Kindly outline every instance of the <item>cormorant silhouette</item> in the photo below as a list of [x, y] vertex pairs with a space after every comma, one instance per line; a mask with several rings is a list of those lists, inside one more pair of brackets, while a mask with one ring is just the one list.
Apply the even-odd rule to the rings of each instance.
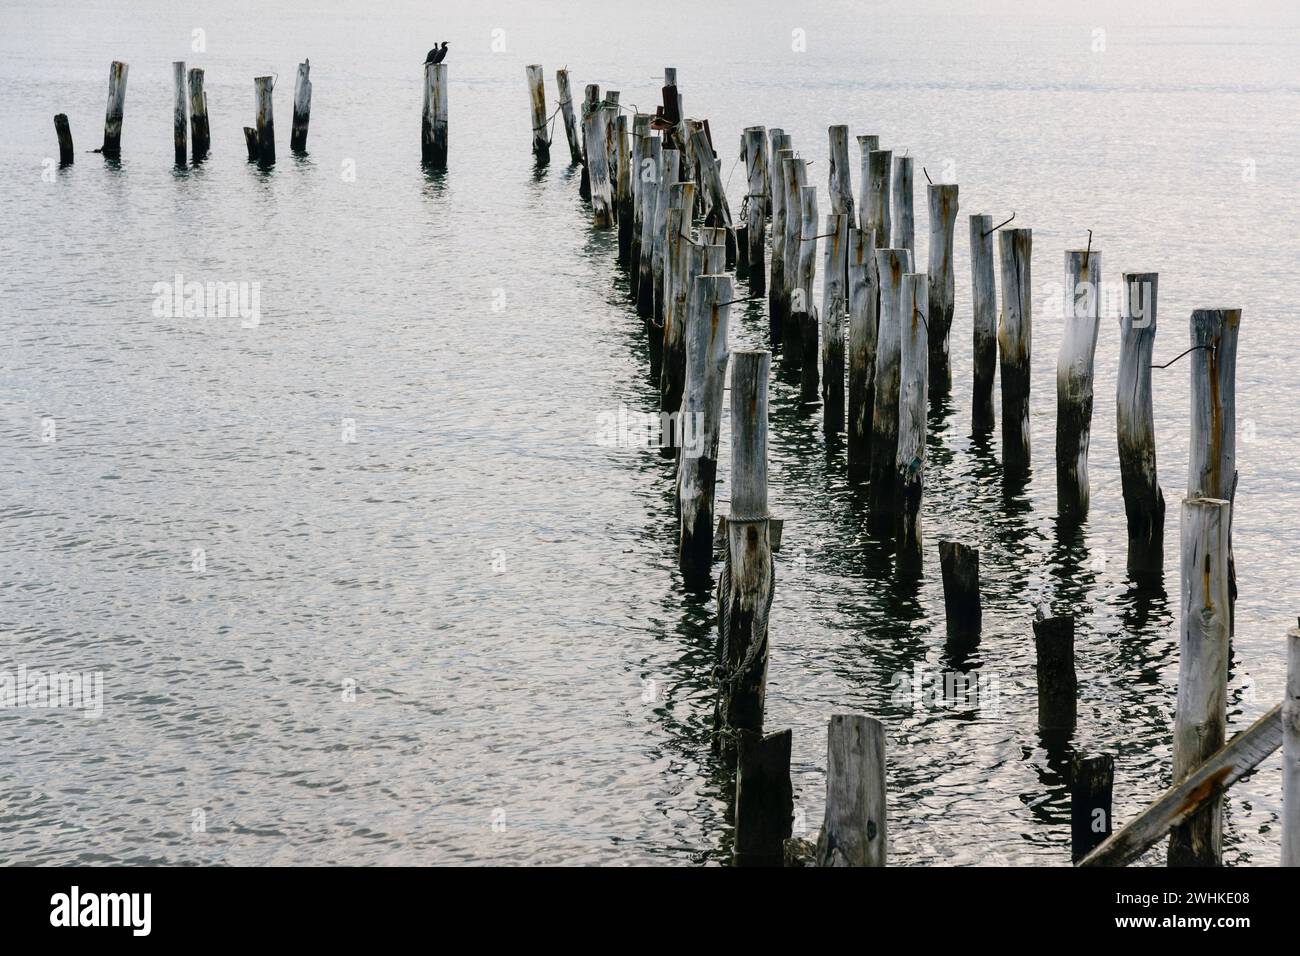
[[443, 41], [440, 48], [436, 46], [428, 52], [425, 63], [439, 63], [443, 61], [448, 53], [447, 49], [448, 45], [448, 41]]

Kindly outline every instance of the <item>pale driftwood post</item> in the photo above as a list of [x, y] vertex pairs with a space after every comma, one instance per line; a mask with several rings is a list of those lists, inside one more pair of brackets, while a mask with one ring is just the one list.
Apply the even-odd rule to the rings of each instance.
[[582, 163], [583, 157], [579, 134], [577, 121], [573, 107], [569, 73], [567, 69], [558, 69], [556, 75], [560, 104], [567, 140], [571, 155], [571, 165], [577, 165]]
[[[1173, 782], [1180, 783], [1224, 745], [1226, 726], [1226, 696], [1229, 649], [1229, 537], [1231, 506], [1226, 500], [1196, 496], [1183, 501], [1181, 533], [1181, 597], [1178, 694], [1175, 713], [1173, 751]], [[1170, 834], [1168, 866], [1217, 866], [1222, 864], [1222, 798], [1216, 796]]]
[[882, 867], [887, 861], [885, 729], [880, 720], [860, 715], [837, 714], [832, 716], [828, 728], [827, 769], [827, 792], [824, 823], [817, 842], [815, 860], [818, 867]]
[[1029, 413], [1032, 324], [1032, 300], [1034, 293], [1031, 280], [1032, 233], [1030, 229], [1006, 229], [999, 234], [1002, 306], [998, 335], [1002, 396], [1003, 465], [1006, 473], [1018, 477], [1026, 475], [1030, 464], [1030, 436]]
[[993, 392], [997, 361], [997, 309], [994, 256], [993, 221], [990, 215], [973, 214], [969, 219], [973, 329], [973, 363], [972, 434], [983, 435], [992, 431], [995, 421]]
[[1300, 867], [1300, 625], [1287, 633], [1287, 668], [1281, 716], [1283, 738], [1282, 742], [1283, 808], [1281, 827], [1282, 848], [1281, 865], [1285, 867]]
[[729, 753], [736, 737], [744, 734], [761, 735], [768, 659], [768, 616], [774, 594], [767, 496], [767, 438], [770, 353], [758, 349], [733, 352], [731, 392], [731, 506], [727, 522], [727, 566], [719, 580], [720, 686], [716, 721], [718, 747]]
[[[290, 147], [292, 152], [305, 153], [309, 127], [311, 102], [310, 60], [306, 59], [298, 66], [296, 74]], [[434, 138], [436, 143], [441, 140], [441, 165], [445, 166], [447, 121], [446, 106], [447, 97], [445, 63], [433, 65], [443, 67], [434, 81], [439, 90], [434, 102], [442, 107], [440, 112], [435, 108]]]
[[1078, 862], [1110, 836], [1112, 829], [1112, 807], [1114, 758], [1111, 754], [1075, 755], [1071, 764], [1071, 862]]
[[[679, 410], [683, 392], [686, 370], [686, 311], [690, 278], [689, 274], [692, 245], [690, 234], [691, 213], [694, 201], [695, 183], [679, 181], [671, 186], [666, 225], [666, 253], [664, 279], [663, 354], [660, 383], [661, 399], [661, 412], [671, 415]], [[678, 436], [671, 433], [665, 457], [673, 456]]]
[[639, 247], [637, 290], [637, 314], [647, 320], [647, 329], [651, 323], [654, 310], [654, 226], [662, 161], [662, 139], [656, 135], [648, 135], [643, 139], [641, 168], [637, 174], [638, 180], [639, 213], [641, 220]]
[[678, 472], [679, 530], [679, 566], [689, 586], [705, 585], [709, 581], [712, 552], [714, 516], [714, 492], [717, 470], [723, 389], [728, 356], [729, 304], [733, 297], [732, 282], [726, 275], [698, 275], [690, 288], [686, 351], [686, 383], [682, 410], [686, 433], [692, 440], [683, 443]]
[[813, 297], [813, 287], [815, 279], [818, 226], [817, 187], [804, 185], [799, 189], [799, 196], [802, 222], [798, 246], [798, 283], [792, 294], [791, 321], [799, 326], [799, 340], [803, 355], [801, 363], [802, 375], [801, 393], [806, 402], [817, 398], [819, 386], [819, 320]]
[[868, 154], [867, 227], [874, 230], [874, 243], [876, 250], [889, 248], [892, 231], [891, 206], [891, 182], [892, 150], [874, 150]]
[[1036, 658], [1038, 712], [1040, 730], [1047, 734], [1066, 736], [1073, 732], [1076, 722], [1077, 694], [1077, 681], [1074, 660], [1074, 615], [1053, 616], [1046, 604], [1037, 609], [1033, 623]]
[[901, 156], [894, 159], [892, 191], [894, 208], [893, 219], [893, 247], [904, 248], [911, 252], [914, 248], [913, 157]]
[[1057, 366], [1056, 466], [1058, 511], [1062, 515], [1077, 519], [1087, 514], [1090, 500], [1088, 458], [1093, 401], [1094, 360], [1099, 328], [1102, 284], [1101, 253], [1090, 248], [1065, 252], [1064, 328]]
[[1163, 568], [1163, 531], [1166, 507], [1162, 491], [1158, 483], [1152, 393], [1152, 357], [1157, 325], [1158, 278], [1157, 273], [1124, 273], [1116, 402], [1118, 453], [1128, 532], [1128, 569], [1130, 574], [1139, 577], [1160, 575]]
[[60, 165], [65, 166], [74, 164], [74, 147], [68, 118], [66, 114], [61, 113], [55, 115], [54, 119], [60, 154]]
[[661, 153], [659, 186], [656, 195], [655, 219], [653, 228], [654, 246], [652, 258], [654, 302], [652, 338], [658, 337], [658, 346], [653, 348], [661, 349], [665, 302], [664, 298], [667, 236], [667, 212], [670, 205], [671, 186], [679, 181], [680, 150], [664, 148]]
[[953, 250], [955, 226], [958, 209], [958, 186], [954, 184], [930, 184], [927, 189], [929, 221], [928, 274], [928, 308], [929, 386], [934, 395], [946, 395], [951, 389], [951, 370], [949, 354], [949, 337], [955, 308], [955, 272]]
[[875, 373], [875, 393], [873, 401], [868, 522], [868, 529], [879, 538], [888, 539], [894, 531], [895, 485], [895, 464], [897, 451], [902, 323], [900, 309], [904, 274], [911, 270], [911, 254], [908, 250], [887, 248], [877, 250], [875, 255], [880, 286], [880, 300]]
[[190, 68], [188, 72], [189, 108], [191, 120], [192, 158], [195, 163], [205, 159], [210, 149], [210, 132], [206, 94], [204, 90], [204, 70], [200, 68]]
[[[422, 160], [432, 168], [440, 170], [446, 168], [448, 148], [448, 110], [447, 63], [426, 63], [422, 132]], [[540, 66], [537, 80], [540, 84]]]
[[871, 435], [871, 419], [874, 401], [878, 302], [878, 285], [874, 265], [874, 235], [871, 229], [853, 228], [849, 233], [848, 278], [849, 325], [849, 377], [847, 462], [848, 478], [851, 483], [864, 484], [869, 478]]
[[[827, 215], [826, 222], [824, 251], [823, 306], [821, 316], [821, 349], [824, 432], [827, 437], [843, 432], [845, 413], [845, 327], [847, 323], [848, 301], [846, 282], [848, 262], [849, 228], [854, 219], [851, 213], [840, 212]], [[843, 145], [847, 156], [847, 139]]]
[[849, 217], [851, 222], [854, 218], [854, 202], [852, 189], [848, 139], [848, 127], [844, 125], [833, 125], [828, 128], [829, 145], [828, 194], [830, 198], [830, 211], [832, 215], [843, 214]]
[[272, 97], [275, 77], [264, 76], [255, 78], [256, 124], [257, 158], [259, 165], [266, 167], [274, 165], [276, 158]]
[[793, 821], [793, 791], [790, 778], [791, 731], [787, 729], [764, 737], [746, 734], [739, 739], [735, 812], [735, 836], [733, 863], [737, 867], [782, 866], [785, 840], [791, 836]]
[[549, 138], [546, 126], [547, 118], [544, 85], [543, 68], [541, 64], [526, 65], [526, 73], [530, 99], [532, 151], [539, 163], [549, 163]]
[[870, 153], [879, 149], [879, 135], [858, 135], [857, 140], [860, 152], [860, 182], [857, 211], [857, 228], [866, 232], [871, 225], [870, 211], [871, 195], [871, 173], [869, 157]]
[[968, 649], [979, 642], [982, 625], [978, 550], [958, 542], [939, 541], [939, 551], [944, 597], [947, 637], [951, 645], [960, 650]]
[[913, 571], [920, 568], [923, 556], [921, 506], [923, 493], [928, 394], [927, 382], [929, 359], [927, 313], [928, 276], [922, 272], [903, 275], [899, 310], [901, 335], [900, 344], [898, 432], [895, 462], [895, 480], [899, 498], [897, 514], [897, 554], [900, 567]]
[[186, 65], [184, 61], [173, 61], [174, 87], [174, 157], [176, 165], [184, 166], [187, 160], [189, 119], [188, 114], [188, 97]]
[[748, 203], [746, 209], [746, 232], [749, 286], [752, 294], [761, 295], [766, 291], [765, 232], [765, 213], [768, 203], [768, 181], [766, 139], [766, 132], [763, 126], [751, 126], [746, 129], [744, 137], [748, 184]]
[[592, 205], [593, 225], [597, 227], [607, 227], [613, 225], [612, 199], [609, 174], [608, 153], [606, 137], [606, 112], [601, 106], [599, 85], [589, 84], [586, 88], [586, 95], [583, 108], [583, 124], [586, 161]]
[[783, 361], [787, 360], [784, 351], [785, 326], [788, 313], [788, 293], [785, 276], [785, 246], [789, 222], [791, 215], [787, 208], [786, 195], [786, 162], [794, 157], [793, 150], [786, 146], [777, 147], [778, 142], [789, 143], [789, 135], [782, 134], [773, 140], [774, 152], [774, 167], [772, 171], [772, 195], [771, 256], [768, 293], [769, 305], [770, 339], [772, 347], [781, 349]]
[[128, 64], [120, 61], [113, 61], [110, 67], [108, 93], [103, 144], [99, 151], [107, 157], [120, 157], [121, 138], [128, 71]]

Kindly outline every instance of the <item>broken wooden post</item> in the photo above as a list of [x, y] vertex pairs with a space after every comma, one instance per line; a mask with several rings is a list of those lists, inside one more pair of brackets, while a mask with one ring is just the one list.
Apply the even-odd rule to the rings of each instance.
[[761, 126], [750, 126], [745, 131], [745, 154], [748, 183], [748, 203], [746, 207], [746, 231], [749, 287], [752, 295], [761, 295], [766, 291], [765, 232], [765, 213], [768, 203], [768, 178], [765, 128]]
[[911, 253], [904, 249], [884, 248], [875, 252], [880, 289], [879, 321], [876, 346], [875, 391], [872, 413], [870, 480], [868, 500], [868, 530], [881, 540], [888, 540], [894, 531], [895, 486], [895, 468], [897, 449], [902, 324], [900, 310], [903, 276], [911, 268]]
[[1109, 754], [1082, 755], [1076, 754], [1071, 762], [1071, 860], [1076, 863], [1107, 839], [1112, 832], [1112, 809], [1114, 757]]
[[[306, 59], [298, 66], [295, 85], [290, 147], [292, 152], [305, 154], [309, 127], [311, 102], [310, 60]], [[445, 63], [432, 65], [443, 69], [435, 71], [434, 83], [437, 91], [434, 97], [435, 108], [433, 137], [435, 157], [433, 161], [435, 166], [445, 169], [447, 148], [447, 100]]]
[[658, 135], [647, 135], [643, 138], [641, 168], [637, 174], [638, 180], [639, 214], [641, 218], [637, 285], [637, 314], [647, 320], [647, 329], [653, 317], [654, 305], [653, 261], [654, 245], [654, 224], [662, 156], [662, 140]]
[[120, 150], [128, 69], [128, 64], [120, 61], [113, 61], [110, 67], [108, 93], [103, 144], [99, 151], [107, 157], [114, 158], [120, 156]]
[[628, 138], [628, 117], [620, 112], [615, 119], [615, 160], [616, 182], [614, 193], [614, 202], [618, 232], [618, 261], [623, 268], [629, 268], [631, 261], [631, 249], [634, 221], [631, 179], [632, 161]]
[[791, 320], [799, 329], [799, 342], [803, 352], [800, 366], [802, 370], [801, 393], [805, 401], [815, 400], [818, 394], [819, 378], [818, 350], [819, 338], [818, 314], [814, 303], [813, 286], [815, 280], [818, 228], [817, 187], [804, 185], [799, 189], [799, 203], [801, 211], [801, 227], [798, 245], [797, 285], [792, 291]]
[[566, 136], [571, 155], [571, 165], [577, 165], [582, 163], [583, 157], [576, 116], [573, 107], [569, 73], [567, 69], [559, 69], [556, 74], [561, 113], [563, 118]]
[[783, 866], [785, 840], [791, 836], [793, 823], [793, 792], [790, 776], [790, 763], [792, 732], [788, 729], [763, 737], [745, 734], [739, 740], [736, 783], [734, 865], [739, 867]]
[[827, 792], [824, 821], [817, 843], [815, 859], [818, 867], [879, 867], [887, 864], [885, 729], [881, 721], [862, 715], [836, 714], [831, 717], [828, 728], [827, 765]]
[[[531, 131], [532, 151], [539, 164], [549, 163], [549, 137], [547, 129], [547, 117], [544, 87], [543, 69], [541, 64], [526, 65], [526, 75], [529, 89], [532, 133]], [[426, 64], [427, 77], [429, 64]]]
[[[1183, 501], [1181, 532], [1181, 599], [1179, 661], [1179, 683], [1173, 735], [1173, 783], [1181, 782], [1222, 747], [1225, 741], [1227, 681], [1229, 649], [1229, 580], [1228, 557], [1231, 505], [1224, 499], [1194, 496]], [[1169, 866], [1217, 866], [1222, 864], [1222, 799], [1211, 799], [1171, 833], [1168, 852]]]
[[[666, 223], [666, 254], [664, 270], [663, 347], [660, 382], [661, 413], [671, 416], [679, 410], [683, 391], [686, 371], [686, 310], [690, 279], [689, 272], [692, 246], [690, 227], [696, 185], [690, 181], [671, 184]], [[661, 450], [665, 457], [674, 457], [679, 437], [671, 426], [674, 420], [670, 417], [667, 441]]]
[[243, 127], [249, 161], [254, 162], [258, 161], [259, 151], [257, 136], [257, 130], [253, 127]]
[[990, 215], [974, 214], [969, 217], [969, 227], [973, 328], [973, 359], [972, 434], [983, 435], [991, 432], [995, 422], [993, 392], [997, 361], [997, 309], [994, 256], [993, 221]]
[[66, 114], [61, 113], [54, 116], [54, 123], [59, 147], [60, 161], [61, 166], [73, 165], [74, 161], [74, 147], [68, 118]]
[[869, 477], [871, 430], [871, 419], [874, 401], [878, 298], [878, 286], [874, 264], [874, 235], [872, 229], [855, 228], [850, 230], [848, 260], [849, 357], [847, 469], [849, 482], [863, 485]]
[[854, 205], [849, 160], [848, 127], [844, 125], [833, 125], [828, 128], [829, 145], [828, 192], [830, 203], [830, 211], [831, 215], [844, 214], [852, 221], [854, 217]]
[[1160, 576], [1163, 568], [1163, 531], [1166, 506], [1158, 481], [1152, 395], [1152, 357], [1157, 325], [1158, 274], [1154, 273], [1124, 273], [1116, 397], [1117, 437], [1122, 488], [1128, 528], [1128, 571], [1136, 577]]
[[599, 85], [589, 84], [586, 88], [586, 93], [583, 109], [583, 122], [585, 153], [592, 207], [593, 225], [597, 227], [607, 227], [613, 224], [612, 199], [609, 174], [608, 149], [606, 138], [606, 112], [601, 105]]
[[871, 220], [869, 208], [871, 203], [871, 184], [870, 153], [879, 149], [879, 135], [857, 135], [857, 140], [860, 152], [860, 183], [857, 210], [857, 217], [856, 228], [866, 231], [871, 224]]
[[173, 61], [174, 92], [173, 103], [174, 149], [174, 160], [176, 165], [184, 166], [187, 160], [189, 119], [188, 114], [188, 95], [186, 65], [184, 61]]
[[922, 272], [903, 275], [899, 310], [901, 337], [900, 342], [898, 431], [895, 464], [895, 484], [899, 499], [896, 536], [899, 567], [911, 572], [919, 571], [923, 557], [921, 506], [923, 493], [928, 396], [927, 380], [930, 354], [928, 346], [927, 312], [928, 276]]
[[982, 625], [978, 549], [953, 541], [940, 541], [938, 545], [944, 594], [947, 639], [955, 650], [966, 651], [979, 641]]
[[1282, 742], [1283, 811], [1281, 825], [1281, 865], [1285, 867], [1300, 867], [1300, 625], [1287, 633], [1287, 665], [1283, 701], [1281, 706]]
[[893, 247], [914, 251], [913, 157], [904, 155], [895, 159], [893, 163], [893, 174], [892, 193], [894, 206], [893, 219]]
[[692, 162], [698, 170], [705, 200], [705, 210], [704, 221], [706, 225], [724, 228], [728, 236], [727, 248], [734, 248], [734, 227], [717, 161], [705, 129], [701, 128], [691, 134]]
[[700, 274], [690, 286], [686, 339], [686, 378], [681, 420], [686, 439], [682, 444], [677, 483], [679, 508], [679, 566], [689, 588], [708, 584], [713, 545], [714, 500], [725, 373], [728, 360], [729, 309], [733, 294], [732, 282], [726, 275]]
[[257, 157], [259, 165], [265, 168], [274, 165], [276, 158], [272, 98], [275, 79], [271, 76], [255, 77]]
[[958, 209], [958, 186], [954, 184], [930, 184], [927, 188], [929, 220], [928, 273], [928, 305], [929, 389], [937, 396], [945, 395], [951, 390], [951, 374], [949, 337], [955, 308], [955, 272], [953, 252], [955, 225]]
[[1101, 278], [1101, 252], [1085, 249], [1065, 252], [1064, 328], [1057, 366], [1056, 465], [1058, 512], [1076, 520], [1087, 514], [1090, 500], [1088, 458], [1093, 400], [1094, 359], [1100, 322]]
[[892, 233], [891, 204], [891, 181], [892, 151], [876, 149], [868, 153], [868, 199], [866, 227], [874, 229], [874, 245], [877, 250], [889, 248]]
[[768, 616], [774, 594], [767, 496], [767, 442], [770, 353], [762, 350], [741, 350], [733, 353], [731, 392], [731, 507], [727, 522], [726, 566], [718, 584], [720, 688], [715, 722], [717, 747], [729, 753], [736, 737], [744, 733], [761, 735], [768, 659]]
[[1074, 617], [1070, 614], [1054, 617], [1045, 603], [1037, 609], [1033, 623], [1036, 664], [1039, 728], [1044, 733], [1066, 737], [1073, 732], [1076, 724], [1077, 682], [1074, 660]]
[[[849, 227], [853, 220], [852, 214], [841, 212], [828, 215], [826, 221], [824, 252], [823, 303], [821, 317], [821, 350], [824, 433], [828, 438], [843, 431], [845, 414], [845, 330], [848, 308], [846, 281], [848, 266]], [[847, 139], [843, 148], [847, 157]]]
[[203, 161], [210, 149], [210, 130], [206, 94], [204, 90], [204, 70], [200, 68], [189, 68], [188, 73], [189, 107], [191, 121], [192, 157], [193, 162]]
[[1027, 474], [1030, 462], [1029, 396], [1030, 392], [1032, 311], [1033, 289], [1031, 279], [1032, 230], [1021, 228], [1004, 230], [999, 234], [1002, 304], [998, 335], [1002, 396], [1003, 471], [1018, 478]]
[[790, 142], [787, 134], [773, 137], [772, 203], [771, 252], [768, 293], [769, 304], [770, 342], [774, 349], [782, 349], [782, 357], [785, 362], [784, 348], [785, 328], [789, 305], [785, 274], [785, 247], [791, 211], [787, 211], [786, 161], [793, 158], [793, 150], [782, 144]]

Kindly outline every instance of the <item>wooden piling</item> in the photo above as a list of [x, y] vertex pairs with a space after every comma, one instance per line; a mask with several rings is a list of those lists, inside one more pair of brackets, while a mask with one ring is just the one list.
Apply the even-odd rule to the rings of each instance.
[[1112, 830], [1112, 809], [1114, 758], [1111, 754], [1074, 755], [1071, 765], [1071, 860], [1076, 863], [1108, 838]]
[[257, 162], [259, 155], [259, 149], [257, 135], [257, 130], [253, 127], [243, 127], [249, 162]]
[[773, 127], [767, 131], [768, 143], [765, 147], [767, 154], [764, 167], [765, 172], [764, 191], [764, 215], [766, 220], [770, 221], [773, 214], [774, 193], [773, 188], [774, 182], [779, 176], [776, 153], [778, 148], [783, 148], [786, 144], [786, 134], [782, 128]]
[[176, 165], [182, 166], [186, 165], [188, 150], [188, 132], [189, 126], [187, 76], [185, 61], [173, 61], [174, 92], [173, 108], [174, 144], [174, 160]]
[[848, 129], [847, 125], [833, 125], [828, 128], [829, 146], [828, 190], [830, 201], [830, 211], [831, 215], [842, 214], [848, 216], [851, 223], [854, 218], [854, 202], [851, 179], [851, 171], [849, 158]]
[[1033, 624], [1036, 662], [1039, 727], [1042, 732], [1066, 737], [1074, 731], [1076, 723], [1077, 695], [1077, 680], [1074, 662], [1074, 616], [1068, 615], [1053, 617], [1046, 604], [1037, 609]]
[[700, 128], [691, 134], [692, 152], [692, 161], [699, 174], [705, 200], [704, 222], [708, 225], [726, 229], [728, 248], [734, 248], [734, 227], [716, 157], [704, 129]]
[[1158, 482], [1152, 394], [1152, 358], [1157, 325], [1158, 278], [1157, 273], [1124, 273], [1116, 401], [1118, 451], [1122, 488], [1128, 528], [1128, 568], [1131, 576], [1159, 576], [1163, 568], [1163, 531], [1166, 507], [1162, 491]]
[[603, 122], [606, 157], [606, 167], [610, 193], [610, 209], [611, 225], [617, 222], [617, 173], [618, 165], [616, 135], [616, 121], [621, 112], [619, 108], [620, 90], [607, 90], [599, 106], [604, 113]]
[[631, 222], [631, 232], [627, 267], [629, 271], [629, 288], [632, 301], [637, 302], [639, 290], [639, 267], [644, 214], [644, 200], [641, 181], [644, 160], [647, 154], [646, 145], [649, 134], [649, 115], [638, 112], [633, 118], [631, 131], [628, 188], [630, 194]]
[[[311, 102], [310, 60], [306, 59], [298, 66], [295, 84], [290, 148], [292, 152], [305, 154], [309, 127]], [[440, 161], [435, 157], [434, 164], [445, 169], [447, 148], [447, 99], [445, 62], [432, 65], [444, 68], [436, 73], [434, 82], [436, 87], [434, 126], [434, 150]], [[426, 85], [428, 70], [426, 65]]]
[[618, 261], [623, 268], [629, 268], [631, 261], [631, 247], [634, 223], [631, 183], [632, 160], [628, 137], [628, 119], [625, 113], [618, 113], [615, 122], [615, 159], [616, 183], [614, 191], [614, 204], [618, 229]]
[[[845, 335], [848, 318], [848, 292], [846, 284], [848, 265], [849, 227], [854, 220], [851, 212], [830, 213], [826, 218], [823, 276], [823, 303], [821, 315], [821, 350], [824, 433], [827, 437], [843, 432], [845, 413]], [[847, 139], [844, 148], [847, 156]]]
[[1190, 448], [1188, 496], [1219, 498], [1231, 501], [1235, 476], [1235, 376], [1237, 342], [1241, 313], [1240, 309], [1195, 309], [1191, 319], [1191, 344], [1194, 350], [1188, 356], [1191, 365], [1192, 423], [1192, 439]]
[[786, 163], [794, 157], [793, 150], [784, 144], [777, 149], [777, 143], [789, 143], [789, 137], [784, 134], [773, 139], [775, 165], [772, 174], [772, 195], [771, 256], [768, 292], [769, 305], [770, 341], [773, 349], [781, 349], [783, 361], [787, 361], [784, 351], [785, 329], [789, 306], [785, 272], [786, 244], [791, 218], [798, 219], [798, 210], [789, 208], [787, 200]]
[[936, 396], [947, 395], [951, 388], [950, 336], [955, 304], [954, 232], [958, 209], [958, 186], [954, 184], [930, 184], [927, 188], [929, 221], [928, 272], [928, 308], [929, 390]]
[[892, 228], [891, 209], [891, 182], [892, 150], [873, 150], [868, 155], [867, 214], [866, 227], [874, 230], [874, 245], [877, 250], [889, 248]]
[[979, 567], [979, 553], [977, 549], [955, 541], [940, 541], [938, 546], [944, 595], [947, 640], [955, 650], [964, 651], [978, 643], [982, 626]]
[[[1173, 783], [1178, 784], [1224, 745], [1226, 725], [1226, 696], [1229, 649], [1229, 554], [1230, 503], [1219, 498], [1193, 497], [1183, 501], [1181, 531], [1181, 597], [1178, 692], [1173, 735]], [[1217, 795], [1170, 833], [1167, 863], [1171, 866], [1217, 866], [1222, 864], [1222, 797]]]
[[[543, 68], [541, 64], [531, 64], [526, 66], [526, 74], [529, 90], [531, 118], [531, 133], [532, 151], [539, 164], [549, 163], [549, 137], [547, 129], [547, 116], [544, 86]], [[428, 71], [426, 64], [426, 76]]]
[[875, 373], [875, 391], [872, 412], [870, 483], [868, 499], [868, 529], [878, 538], [889, 539], [894, 530], [895, 486], [895, 464], [897, 455], [902, 324], [900, 309], [904, 273], [911, 271], [911, 253], [904, 249], [885, 248], [875, 251], [880, 300]]
[[885, 867], [887, 859], [885, 729], [880, 720], [860, 715], [836, 714], [831, 717], [828, 728], [827, 767], [827, 791], [824, 823], [817, 842], [815, 860], [818, 867]]
[[276, 158], [272, 101], [274, 82], [274, 76], [264, 76], [255, 78], [256, 124], [257, 160], [260, 166], [267, 168], [275, 164]]
[[603, 228], [613, 225], [612, 197], [610, 184], [606, 130], [606, 113], [601, 104], [599, 85], [589, 84], [586, 88], [586, 95], [583, 108], [584, 141], [594, 226]]
[[992, 431], [995, 421], [993, 393], [997, 361], [997, 307], [994, 256], [993, 220], [991, 215], [974, 214], [969, 217], [969, 228], [973, 329], [973, 385], [971, 427], [974, 435], [983, 435]]
[[815, 235], [815, 229], [805, 230], [803, 220], [804, 215], [802, 190], [806, 184], [806, 161], [795, 156], [792, 150], [790, 157], [783, 160], [783, 170], [785, 221], [783, 280], [785, 286], [782, 298], [782, 361], [791, 369], [801, 369], [804, 356], [804, 322], [796, 317], [810, 306], [797, 300], [800, 291], [800, 250], [801, 238], [805, 231], [810, 235]]
[[1283, 737], [1282, 744], [1283, 811], [1281, 825], [1281, 865], [1285, 867], [1300, 867], [1300, 625], [1287, 633], [1287, 667], [1281, 715]]
[[893, 247], [914, 251], [913, 157], [901, 156], [894, 159], [893, 170], [892, 194], [894, 207], [893, 218]]
[[641, 221], [639, 240], [637, 291], [637, 314], [649, 322], [653, 318], [654, 304], [653, 260], [654, 244], [654, 226], [662, 157], [662, 141], [659, 136], [647, 134], [643, 139], [641, 167], [637, 174], [638, 182], [638, 208]]
[[870, 206], [871, 200], [871, 184], [870, 153], [879, 149], [879, 135], [857, 135], [860, 154], [860, 184], [857, 210], [858, 218], [856, 225], [858, 229], [865, 231], [871, 226]]
[[680, 150], [666, 148], [661, 151], [660, 178], [656, 196], [656, 204], [653, 231], [654, 246], [652, 259], [654, 300], [652, 332], [652, 340], [658, 339], [657, 345], [652, 342], [652, 359], [662, 354], [662, 341], [665, 301], [664, 295], [667, 246], [667, 212], [670, 206], [671, 186], [678, 182], [679, 172]]
[[125, 97], [128, 73], [128, 64], [120, 61], [113, 61], [110, 66], [108, 92], [103, 144], [99, 151], [107, 157], [115, 158], [120, 156]]
[[895, 462], [895, 481], [899, 499], [896, 537], [899, 566], [910, 571], [919, 570], [923, 556], [921, 521], [928, 400], [927, 380], [929, 367], [927, 316], [928, 275], [922, 273], [903, 275], [900, 303], [900, 346], [898, 435]]
[[791, 320], [799, 329], [799, 341], [802, 352], [801, 368], [802, 372], [801, 393], [805, 401], [816, 400], [819, 387], [819, 319], [813, 296], [813, 285], [815, 280], [818, 227], [818, 208], [816, 186], [800, 186], [801, 228], [798, 245], [797, 285], [792, 291]]
[[745, 155], [748, 184], [748, 202], [746, 208], [746, 232], [749, 287], [752, 295], [763, 295], [766, 290], [765, 233], [765, 212], [768, 202], [768, 181], [766, 139], [766, 132], [763, 126], [750, 126], [745, 131]]
[[735, 838], [732, 863], [738, 867], [783, 866], [785, 841], [791, 836], [793, 823], [793, 790], [790, 777], [791, 731], [787, 729], [764, 737], [744, 733], [739, 740], [735, 806]]
[[[670, 186], [666, 226], [666, 254], [664, 272], [663, 349], [660, 383], [661, 412], [671, 416], [680, 408], [686, 372], [686, 310], [690, 278], [688, 274], [692, 244], [690, 232], [695, 186], [693, 182], [678, 182]], [[664, 457], [672, 457], [677, 443], [677, 436], [670, 434]]]
[[849, 367], [847, 464], [848, 480], [855, 484], [865, 484], [869, 478], [871, 439], [871, 420], [874, 402], [878, 303], [878, 284], [874, 264], [874, 229], [853, 228], [849, 231], [848, 272], [849, 333], [848, 360]]
[[66, 114], [55, 114], [54, 121], [59, 148], [61, 166], [73, 165], [74, 161], [74, 147], [68, 118]]
[[206, 94], [204, 88], [204, 70], [200, 68], [189, 68], [188, 73], [189, 109], [191, 121], [192, 157], [193, 162], [199, 162], [205, 159], [210, 149], [210, 130]]
[[1090, 500], [1088, 458], [1093, 401], [1094, 359], [1099, 329], [1102, 280], [1100, 251], [1089, 248], [1065, 252], [1064, 328], [1057, 366], [1056, 466], [1058, 512], [1076, 520], [1087, 514]]
[[571, 165], [578, 165], [582, 163], [583, 157], [577, 121], [573, 105], [569, 73], [567, 69], [559, 69], [556, 74], [561, 113], [563, 118], [566, 136], [571, 155]]
[[1028, 229], [1005, 229], [999, 235], [1002, 304], [998, 335], [1002, 396], [1002, 443], [1004, 472], [1018, 478], [1027, 474], [1030, 463], [1030, 435], [1029, 412], [1033, 289], [1031, 279], [1032, 231]]
[[[426, 63], [422, 131], [422, 161], [434, 170], [446, 170], [448, 149], [448, 104], [447, 63]], [[308, 100], [310, 96], [310, 81], [300, 74], [300, 81], [305, 81]], [[306, 129], [304, 125], [303, 138], [303, 148], [305, 148]], [[295, 104], [295, 118], [298, 111]]]

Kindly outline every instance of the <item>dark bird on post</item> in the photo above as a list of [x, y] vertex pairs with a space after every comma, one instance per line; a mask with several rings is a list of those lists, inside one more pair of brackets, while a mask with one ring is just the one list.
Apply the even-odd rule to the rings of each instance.
[[437, 43], [435, 47], [429, 51], [426, 57], [425, 64], [436, 63], [438, 52]]
[[448, 52], [448, 42], [444, 41], [440, 47], [435, 46], [435, 48], [430, 50], [426, 58], [425, 64], [434, 63], [439, 63], [444, 60]]

